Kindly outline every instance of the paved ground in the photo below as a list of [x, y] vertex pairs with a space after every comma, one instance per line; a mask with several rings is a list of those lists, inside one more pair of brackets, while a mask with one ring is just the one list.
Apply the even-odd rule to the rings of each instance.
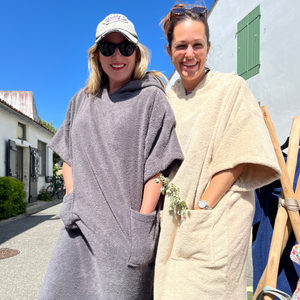
[[[18, 255], [6, 259], [0, 260], [0, 300], [36, 300], [38, 296], [53, 250], [57, 240], [62, 223], [58, 216], [59, 210], [61, 206], [61, 200], [56, 200], [49, 203], [36, 203], [27, 208], [27, 215], [18, 216], [18, 217], [0, 222], [0, 248], [6, 248], [15, 249], [21, 251]], [[40, 209], [45, 209], [32, 215], [28, 214]]]
[[[21, 251], [18, 255], [6, 259], [0, 260], [0, 300], [36, 300], [38, 296], [48, 265], [60, 231], [63, 224], [58, 215], [61, 205], [61, 200], [56, 200], [49, 203], [39, 201], [31, 205], [27, 209], [27, 213], [11, 219], [0, 222], [0, 248], [6, 248], [15, 249]], [[252, 286], [252, 275], [253, 271], [252, 266], [251, 251], [250, 249], [247, 262], [247, 286]]]

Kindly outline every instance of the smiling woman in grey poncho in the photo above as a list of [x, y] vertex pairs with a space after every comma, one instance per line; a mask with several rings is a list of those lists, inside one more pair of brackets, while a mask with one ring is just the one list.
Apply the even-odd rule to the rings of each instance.
[[158, 72], [146, 72], [148, 61], [147, 50], [139, 42], [133, 25], [124, 15], [114, 14], [107, 17], [98, 25], [95, 45], [89, 49], [89, 62], [92, 70], [86, 88], [81, 90], [71, 99], [64, 122], [48, 146], [60, 155], [64, 162], [63, 169], [67, 192], [59, 215], [64, 223], [39, 296], [39, 300], [52, 299], [85, 299], [92, 300], [104, 299], [145, 300], [153, 298], [153, 264], [158, 236], [160, 184], [156, 184], [154, 179], [161, 173], [168, 173], [176, 163], [180, 163], [183, 158], [174, 129], [175, 121], [173, 113], [166, 99]]

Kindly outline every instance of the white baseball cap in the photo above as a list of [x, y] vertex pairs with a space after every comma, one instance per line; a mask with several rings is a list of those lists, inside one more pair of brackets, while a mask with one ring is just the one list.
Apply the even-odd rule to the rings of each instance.
[[125, 36], [128, 40], [135, 44], [138, 42], [138, 37], [134, 26], [132, 22], [127, 19], [127, 17], [121, 14], [110, 14], [102, 21], [98, 24], [96, 32], [96, 40], [95, 42], [96, 44], [103, 38], [108, 34], [112, 32], [118, 32]]

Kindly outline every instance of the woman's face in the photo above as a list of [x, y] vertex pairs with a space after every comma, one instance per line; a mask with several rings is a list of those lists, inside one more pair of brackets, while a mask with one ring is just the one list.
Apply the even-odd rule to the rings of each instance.
[[[123, 56], [118, 48], [116, 48], [114, 54], [110, 56], [103, 56], [99, 50], [99, 61], [101, 64], [103, 70], [107, 75], [109, 79], [109, 93], [113, 93], [117, 89], [125, 84], [131, 80], [132, 74], [134, 70], [137, 59], [136, 50], [134, 52], [131, 56]], [[113, 32], [104, 37], [100, 42], [108, 42], [118, 44], [128, 40], [123, 36], [123, 35], [117, 32]]]
[[189, 19], [188, 19], [175, 26], [173, 34], [173, 40], [171, 44], [171, 49], [168, 47], [167, 49], [170, 57], [173, 61], [175, 68], [181, 77], [183, 85], [187, 91], [193, 90], [203, 78], [205, 74], [205, 67], [206, 57], [209, 51], [210, 45], [207, 44], [207, 38], [205, 32], [205, 25], [201, 22]]

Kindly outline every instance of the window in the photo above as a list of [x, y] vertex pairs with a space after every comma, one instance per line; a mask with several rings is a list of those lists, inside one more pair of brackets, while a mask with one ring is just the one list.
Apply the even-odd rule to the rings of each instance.
[[238, 23], [237, 28], [237, 73], [246, 80], [250, 78], [259, 73], [260, 63], [260, 4], [244, 18]]
[[46, 144], [40, 141], [38, 141], [38, 145], [39, 163], [39, 175], [41, 176], [45, 176], [46, 174]]
[[18, 139], [25, 140], [26, 140], [26, 128], [25, 124], [19, 123], [18, 124], [18, 129], [17, 136], [18, 134]]

